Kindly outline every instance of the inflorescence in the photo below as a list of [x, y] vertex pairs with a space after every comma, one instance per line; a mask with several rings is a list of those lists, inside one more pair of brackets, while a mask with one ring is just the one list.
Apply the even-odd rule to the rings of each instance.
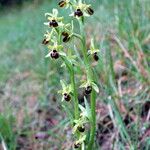
[[[69, 71], [72, 78], [74, 78], [73, 74], [74, 72], [74, 65], [78, 64], [78, 59], [77, 61], [78, 56], [72, 55], [75, 51], [71, 49], [66, 50], [66, 46], [64, 51], [64, 43], [70, 42], [73, 37], [78, 38], [83, 44], [83, 35], [78, 34], [74, 32], [74, 25], [73, 21], [70, 23], [65, 23], [64, 17], [59, 17], [58, 10], [53, 8], [52, 13], [46, 13], [45, 15], [47, 18], [48, 22], [43, 23], [48, 26], [48, 31], [44, 34], [44, 38], [42, 42], [45, 45], [47, 45], [49, 52], [49, 53], [45, 56], [55, 60], [60, 58], [63, 62], [63, 66], [67, 67]], [[74, 84], [75, 79], [72, 80], [70, 84], [66, 84], [65, 81], [61, 80], [62, 89], [58, 92], [62, 94], [62, 101], [70, 102], [71, 100], [76, 101], [74, 104], [77, 112], [73, 121], [73, 134], [75, 135], [76, 139], [73, 147], [76, 149], [80, 148], [84, 143], [86, 139], [86, 124], [92, 119], [91, 114], [89, 111], [89, 106], [84, 107], [78, 104], [77, 94], [76, 91], [77, 85]], [[70, 8], [71, 11], [70, 16], [77, 19], [79, 22], [83, 23], [84, 18], [90, 16], [94, 14], [94, 10], [92, 9], [90, 4], [87, 4], [81, 0], [63, 0], [58, 3], [58, 5], [62, 8]], [[88, 75], [88, 69], [87, 71], [87, 80], [82, 83], [80, 87], [80, 88], [84, 88], [85, 94], [85, 95], [89, 95], [91, 94], [93, 90], [97, 92], [99, 92], [99, 90], [96, 84], [90, 75]], [[91, 43], [90, 50], [85, 50], [88, 52], [84, 55], [89, 59], [90, 54], [96, 62], [100, 59], [99, 58], [98, 54], [99, 50], [95, 48], [94, 40], [92, 38]], [[79, 115], [78, 116], [78, 111], [79, 107], [81, 111]], [[79, 50], [79, 54], [84, 52], [80, 51]], [[88, 66], [87, 62], [83, 62]]]

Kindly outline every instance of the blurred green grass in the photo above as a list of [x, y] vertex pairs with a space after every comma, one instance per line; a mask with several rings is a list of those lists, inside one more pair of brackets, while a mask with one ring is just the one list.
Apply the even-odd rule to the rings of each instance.
[[41, 66], [43, 62], [45, 53], [44, 48], [41, 46], [42, 36], [44, 32], [44, 28], [43, 23], [45, 20], [44, 13], [49, 10], [56, 5], [55, 2], [49, 2], [45, 1], [42, 5], [37, 6], [33, 4], [26, 4], [23, 8], [23, 9], [18, 10], [10, 9], [10, 11], [3, 11], [7, 14], [1, 14], [0, 18], [0, 39], [1, 39], [0, 43], [1, 47], [0, 56], [0, 80], [1, 82], [5, 82], [8, 78], [11, 78], [11, 75], [17, 72], [22, 72], [29, 69], [30, 70], [35, 70], [36, 66]]

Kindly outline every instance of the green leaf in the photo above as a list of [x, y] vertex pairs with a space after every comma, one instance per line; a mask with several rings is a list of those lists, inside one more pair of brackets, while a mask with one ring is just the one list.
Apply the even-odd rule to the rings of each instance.
[[64, 81], [62, 80], [60, 80], [61, 86], [62, 84], [62, 89], [65, 89], [66, 85]]
[[66, 56], [66, 53], [65, 53], [61, 51], [58, 53], [62, 56]]
[[57, 17], [58, 13], [58, 10], [54, 8], [52, 11], [53, 12], [53, 16], [56, 17]]
[[74, 117], [72, 113], [71, 112], [71, 111], [68, 106], [67, 107], [65, 103], [63, 103], [62, 107], [63, 107], [68, 116], [70, 121], [74, 119]]
[[88, 119], [91, 121], [92, 121], [91, 114], [91, 112], [89, 104], [87, 101], [86, 97], [84, 97], [84, 101], [86, 109], [86, 111], [88, 115]]
[[82, 112], [85, 112], [86, 110], [83, 106], [79, 104], [79, 107]]
[[99, 93], [99, 89], [97, 85], [93, 82], [91, 82], [93, 89], [98, 93]]

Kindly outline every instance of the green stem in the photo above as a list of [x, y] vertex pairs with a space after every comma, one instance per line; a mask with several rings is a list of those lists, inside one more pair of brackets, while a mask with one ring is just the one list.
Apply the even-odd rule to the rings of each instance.
[[83, 53], [84, 63], [86, 68], [87, 78], [90, 80], [92, 80], [92, 75], [93, 77], [92, 73], [92, 69], [91, 69], [88, 57], [87, 53], [86, 42], [85, 33], [84, 28], [84, 24], [83, 20], [79, 20], [80, 30], [82, 38], [82, 55]]
[[78, 119], [79, 117], [79, 113], [78, 102], [78, 98], [76, 86], [75, 81], [74, 69], [71, 63], [64, 57], [62, 57], [62, 59], [65, 63], [69, 71], [70, 75], [71, 87], [72, 85], [74, 100], [74, 115], [75, 119]]
[[[72, 85], [74, 100], [74, 115], [75, 119], [78, 119], [79, 118], [79, 114], [78, 101], [77, 88], [76, 90], [75, 78], [73, 65], [66, 59], [67, 58], [62, 56], [61, 59], [62, 57], [62, 59], [65, 63], [69, 71], [70, 75], [71, 87]], [[58, 31], [57, 30], [58, 36], [58, 43], [61, 44], [62, 43], [61, 40], [61, 33]]]
[[74, 98], [74, 102], [75, 116], [76, 121], [79, 117], [79, 113], [78, 102], [78, 98], [76, 86], [75, 81], [75, 76], [73, 67], [73, 65], [70, 73], [71, 77], [71, 85], [73, 90]]
[[82, 37], [78, 34], [76, 33], [71, 34], [76, 37], [77, 38], [79, 38], [82, 42]]
[[[85, 68], [86, 66], [87, 79], [91, 81], [94, 81], [94, 75], [91, 67], [90, 64], [87, 53], [86, 42], [84, 27], [84, 21], [82, 17], [82, 20], [79, 20], [80, 30], [82, 38], [82, 52], [84, 60]], [[91, 97], [90, 96], [91, 106], [91, 112], [92, 120], [91, 124], [90, 137], [87, 150], [92, 150], [94, 142], [95, 137], [96, 123], [96, 110], [95, 112], [96, 106], [96, 94], [94, 90], [92, 90]]]
[[96, 110], [95, 112], [96, 106], [96, 94], [94, 90], [91, 94], [91, 111], [92, 117], [93, 121], [92, 119], [92, 124], [90, 134], [90, 140], [88, 145], [88, 149], [86, 150], [92, 150], [92, 149], [94, 142], [95, 138], [96, 124]]

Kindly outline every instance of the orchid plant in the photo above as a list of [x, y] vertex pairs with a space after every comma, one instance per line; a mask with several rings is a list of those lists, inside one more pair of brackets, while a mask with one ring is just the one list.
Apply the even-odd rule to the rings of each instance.
[[[46, 13], [45, 15], [48, 21], [44, 23], [48, 28], [48, 31], [44, 35], [44, 39], [42, 43], [48, 47], [49, 53], [45, 56], [52, 59], [52, 61], [58, 59], [62, 62], [62, 66], [67, 68], [70, 79], [69, 84], [62, 80], [60, 81], [63, 89], [58, 92], [62, 95], [62, 102], [70, 103], [71, 99], [73, 102], [74, 112], [73, 116], [70, 120], [72, 128], [72, 132], [74, 137], [74, 141], [73, 148], [76, 149], [85, 149], [90, 150], [94, 149], [95, 145], [96, 118], [96, 93], [100, 92], [96, 83], [93, 71], [94, 68], [91, 65], [91, 61], [90, 56], [94, 57], [93, 61], [98, 61], [99, 57], [98, 55], [99, 51], [96, 47], [92, 38], [91, 43], [90, 50], [88, 50], [86, 43], [85, 22], [86, 18], [94, 14], [94, 10], [92, 8], [90, 4], [86, 4], [84, 0], [61, 0], [58, 4], [61, 8], [70, 9], [70, 17], [72, 17], [78, 21], [80, 29], [80, 33], [75, 33], [74, 25], [74, 21], [69, 23], [65, 23], [64, 17], [59, 16], [58, 10], [53, 8], [52, 13]], [[81, 66], [85, 68], [86, 72], [85, 71], [86, 78], [81, 84], [79, 87], [75, 77], [77, 73], [76, 71], [76, 67], [81, 67]], [[76, 47], [74, 44], [74, 48], [69, 48], [64, 50], [64, 44], [71, 43], [73, 38], [77, 38], [80, 42], [79, 53], [82, 56], [77, 56], [75, 52]], [[78, 88], [83, 88], [85, 92], [84, 103], [85, 101], [85, 107], [79, 104], [78, 95]], [[79, 65], [79, 57], [83, 57], [83, 63]], [[90, 97], [90, 102], [87, 101], [86, 97], [88, 94]]]

